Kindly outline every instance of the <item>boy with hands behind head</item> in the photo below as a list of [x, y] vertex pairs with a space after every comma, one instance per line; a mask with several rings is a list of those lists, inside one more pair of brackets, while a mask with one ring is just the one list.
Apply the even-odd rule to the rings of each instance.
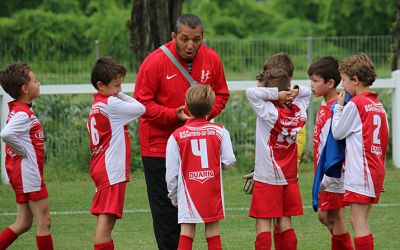
[[184, 125], [173, 132], [168, 141], [166, 151], [166, 182], [172, 204], [178, 207], [178, 222], [181, 226], [181, 230], [178, 249], [183, 250], [192, 249], [192, 244], [195, 233], [195, 227], [197, 223], [205, 223], [205, 232], [209, 250], [222, 250], [219, 227], [219, 220], [224, 219], [224, 202], [221, 170], [229, 167], [236, 161], [233, 151], [229, 132], [221, 125], [209, 122], [207, 118], [212, 108], [215, 98], [215, 93], [209, 85], [197, 84], [188, 89], [186, 93], [186, 106], [191, 118]]
[[290, 83], [287, 73], [281, 69], [271, 69], [264, 72], [265, 88], [260, 81], [258, 87], [247, 89], [246, 94], [251, 105], [257, 116], [256, 131], [256, 147], [254, 181], [254, 188], [249, 217], [256, 218], [256, 233], [255, 250], [271, 249], [271, 231], [272, 219], [277, 218], [280, 235], [279, 242], [281, 249], [297, 249], [297, 239], [291, 223], [291, 216], [302, 215], [303, 211], [300, 193], [297, 181], [297, 134], [304, 125], [307, 117], [306, 110], [309, 104], [311, 92], [308, 87], [296, 87], [290, 91]]
[[48, 204], [48, 192], [43, 178], [44, 158], [44, 142], [43, 129], [39, 121], [32, 110], [32, 101], [40, 95], [40, 84], [30, 67], [24, 63], [17, 63], [8, 66], [4, 71], [0, 71], [0, 83], [4, 90], [15, 100], [9, 103], [9, 115], [5, 126], [1, 132], [1, 137], [6, 144], [6, 170], [12, 187], [16, 195], [17, 211], [17, 215], [16, 222], [1, 232], [0, 233], [0, 249], [5, 249], [9, 246], [16, 240], [18, 236], [28, 231], [32, 225], [33, 217], [36, 221], [36, 242], [39, 250], [49, 250], [53, 249], [53, 243], [50, 229], [51, 219]]
[[90, 136], [90, 146], [92, 154], [90, 165], [90, 175], [96, 187], [96, 192], [94, 196], [90, 212], [97, 216], [97, 224], [94, 239], [94, 249], [114, 249], [114, 246], [111, 234], [117, 219], [121, 219], [123, 210], [126, 185], [130, 180], [130, 165], [131, 153], [129, 132], [127, 124], [132, 121], [140, 117], [145, 111], [145, 107], [133, 98], [121, 92], [121, 86], [126, 74], [126, 70], [122, 65], [118, 64], [110, 57], [105, 57], [97, 60], [92, 69], [91, 79], [92, 85], [96, 88], [97, 92], [94, 96], [94, 101], [88, 119], [87, 125]]

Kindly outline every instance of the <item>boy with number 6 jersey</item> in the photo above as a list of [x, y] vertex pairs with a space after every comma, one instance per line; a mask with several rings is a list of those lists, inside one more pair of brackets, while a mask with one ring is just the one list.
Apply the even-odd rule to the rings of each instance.
[[257, 116], [256, 129], [256, 146], [253, 194], [249, 216], [256, 219], [256, 235], [255, 250], [271, 250], [271, 231], [272, 219], [277, 219], [280, 234], [279, 239], [279, 246], [283, 249], [297, 249], [297, 239], [291, 223], [291, 216], [303, 215], [303, 210], [297, 178], [297, 134], [305, 124], [307, 118], [306, 109], [309, 105], [311, 93], [310, 88], [305, 87], [290, 89], [290, 83], [288, 75], [283, 69], [274, 68], [266, 71], [264, 75], [264, 87], [260, 81], [258, 86], [246, 90], [247, 97]]
[[129, 133], [127, 124], [141, 116], [145, 111], [145, 107], [133, 98], [121, 92], [121, 85], [126, 74], [126, 70], [122, 65], [118, 64], [111, 58], [106, 57], [98, 59], [92, 69], [91, 82], [98, 92], [92, 96], [94, 96], [93, 104], [89, 114], [87, 126], [90, 134], [90, 146], [92, 154], [90, 165], [90, 175], [96, 187], [96, 191], [90, 212], [97, 216], [97, 224], [94, 239], [94, 249], [114, 249], [111, 233], [117, 219], [122, 218], [124, 202], [126, 183], [130, 181], [130, 163], [131, 153]]
[[208, 249], [222, 249], [221, 244], [219, 226], [219, 221], [225, 217], [221, 169], [227, 168], [236, 161], [233, 151], [229, 132], [221, 125], [206, 121], [215, 100], [215, 93], [209, 85], [197, 84], [188, 89], [186, 96], [186, 106], [192, 118], [187, 121], [185, 125], [175, 130], [168, 140], [166, 151], [166, 182], [172, 204], [178, 207], [178, 222], [181, 226], [181, 231], [178, 250], [192, 249], [192, 244], [195, 233], [195, 227], [197, 223], [205, 223], [205, 233], [208, 244]]
[[[372, 208], [372, 204], [377, 204], [382, 191], [385, 174], [386, 155], [388, 142], [388, 125], [386, 112], [382, 104], [377, 98], [377, 94], [370, 92], [370, 87], [375, 80], [376, 76], [375, 68], [372, 61], [366, 54], [361, 53], [352, 56], [344, 60], [339, 66], [339, 70], [342, 80], [342, 84], [345, 90], [340, 93], [337, 99], [338, 105], [335, 106], [332, 121], [332, 134], [336, 140], [346, 139], [344, 187], [345, 191], [344, 198], [344, 202], [350, 205], [350, 220], [355, 236], [354, 241], [356, 250], [363, 249], [361, 250], [374, 249], [373, 237], [368, 224], [368, 218]], [[344, 107], [345, 92], [346, 91], [353, 97]]]

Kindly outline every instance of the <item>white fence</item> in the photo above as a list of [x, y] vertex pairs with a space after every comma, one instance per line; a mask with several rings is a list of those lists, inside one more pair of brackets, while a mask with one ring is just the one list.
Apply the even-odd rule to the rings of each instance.
[[[395, 167], [400, 168], [400, 89], [400, 70], [392, 72], [392, 77], [387, 79], [377, 79], [372, 87], [378, 89], [392, 89], [392, 121], [391, 125], [392, 141], [392, 151], [393, 163]], [[88, 94], [96, 92], [92, 85], [88, 84], [72, 84], [70, 85], [45, 85], [41, 86], [41, 95], [64, 94]], [[4, 127], [7, 117], [8, 111], [8, 107], [7, 103], [13, 99], [9, 96], [1, 89], [0, 94], [2, 106], [1, 107], [1, 127]], [[256, 86], [256, 81], [228, 81], [228, 87], [230, 91], [242, 91], [250, 87]], [[1, 171], [3, 183], [8, 183], [8, 178], [5, 169], [5, 146], [3, 142], [1, 142]], [[134, 84], [127, 83], [122, 85], [123, 87], [123, 92], [132, 92], [134, 88]], [[296, 84], [309, 86], [309, 80], [295, 80]]]

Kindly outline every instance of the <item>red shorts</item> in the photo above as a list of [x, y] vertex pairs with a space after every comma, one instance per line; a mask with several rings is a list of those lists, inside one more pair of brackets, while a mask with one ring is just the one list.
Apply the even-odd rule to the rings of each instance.
[[292, 216], [303, 215], [303, 210], [301, 197], [299, 187], [297, 182], [292, 184], [284, 185], [273, 185], [255, 181], [254, 184], [252, 199], [249, 216], [256, 218], [279, 218], [285, 216]]
[[325, 191], [321, 193], [320, 193], [318, 197], [319, 210], [323, 211], [336, 210], [341, 208], [344, 207], [345, 207], [345, 203], [343, 202], [343, 198], [344, 194], [342, 193], [336, 193]]
[[93, 201], [91, 206], [90, 213], [94, 215], [105, 214], [111, 214], [116, 215], [117, 219], [121, 219], [123, 214], [124, 202], [126, 186], [126, 182], [121, 182], [97, 191], [94, 195]]
[[25, 203], [31, 200], [34, 201], [46, 198], [48, 197], [48, 192], [46, 187], [42, 187], [40, 191], [37, 191], [28, 193], [16, 194], [16, 202], [19, 203]]
[[377, 204], [379, 200], [380, 196], [380, 193], [375, 195], [377, 196], [375, 197], [371, 197], [356, 193], [351, 191], [345, 190], [344, 199], [343, 199], [346, 204], [348, 205], [352, 203], [356, 203], [367, 204], [371, 203], [373, 204]]

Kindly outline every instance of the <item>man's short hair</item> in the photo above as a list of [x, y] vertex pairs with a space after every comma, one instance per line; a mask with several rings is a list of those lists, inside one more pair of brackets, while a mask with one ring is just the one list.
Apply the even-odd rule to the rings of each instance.
[[215, 99], [215, 94], [211, 87], [212, 86], [201, 84], [195, 84], [188, 89], [186, 93], [186, 105], [190, 113], [193, 117], [204, 117], [208, 115], [210, 113], [214, 103]]
[[0, 83], [5, 92], [9, 94], [12, 98], [17, 99], [21, 96], [21, 87], [24, 85], [28, 84], [31, 80], [28, 73], [32, 71], [30, 67], [25, 63], [24, 62], [20, 62], [18, 63], [12, 64], [10, 65], [2, 71], [0, 71]]
[[347, 75], [352, 80], [355, 76], [360, 81], [366, 86], [371, 86], [375, 80], [377, 76], [375, 67], [371, 59], [364, 53], [359, 53], [348, 58], [342, 61], [339, 66], [339, 72]]
[[338, 60], [331, 56], [327, 56], [321, 58], [310, 66], [308, 70], [308, 74], [309, 76], [316, 75], [321, 76], [319, 77], [323, 78], [325, 83], [329, 81], [331, 79], [333, 79], [335, 83], [335, 87], [337, 87], [341, 80], [341, 77], [338, 68], [339, 68], [339, 64]]
[[93, 86], [97, 89], [97, 82], [101, 82], [106, 85], [107, 85], [113, 80], [119, 77], [125, 77], [126, 73], [126, 69], [123, 65], [119, 64], [110, 57], [103, 57], [98, 59], [92, 69], [91, 76], [91, 82]]
[[279, 52], [271, 56], [265, 63], [263, 68], [263, 72], [262, 72], [255, 78], [259, 81], [262, 81], [264, 72], [268, 70], [273, 68], [277, 68], [285, 70], [285, 71], [290, 78], [292, 78], [294, 70], [294, 64], [287, 53], [283, 52]]
[[286, 71], [282, 69], [278, 68], [273, 68], [266, 70], [264, 73], [264, 79], [265, 87], [277, 87], [279, 92], [280, 91], [288, 91], [290, 88], [290, 82], [289, 77]]
[[177, 33], [179, 32], [181, 25], [185, 25], [191, 28], [191, 29], [195, 29], [196, 27], [200, 25], [202, 33], [203, 33], [203, 26], [202, 22], [199, 17], [193, 14], [186, 14], [179, 16], [176, 21], [174, 29], [174, 32]]

